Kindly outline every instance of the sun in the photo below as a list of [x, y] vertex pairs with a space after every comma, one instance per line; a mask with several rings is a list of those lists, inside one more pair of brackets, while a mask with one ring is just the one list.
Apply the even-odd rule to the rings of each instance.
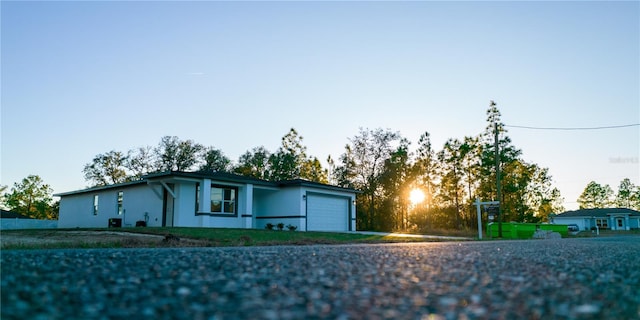
[[409, 198], [411, 204], [416, 205], [424, 201], [425, 196], [421, 189], [414, 189], [410, 191]]

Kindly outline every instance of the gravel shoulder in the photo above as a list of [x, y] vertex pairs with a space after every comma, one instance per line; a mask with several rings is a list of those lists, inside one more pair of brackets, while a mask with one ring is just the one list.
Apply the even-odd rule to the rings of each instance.
[[336, 319], [640, 319], [640, 237], [611, 237], [576, 239], [514, 241], [391, 244], [362, 245], [205, 248], [21, 250], [8, 250], [0, 255], [2, 308], [1, 319]]

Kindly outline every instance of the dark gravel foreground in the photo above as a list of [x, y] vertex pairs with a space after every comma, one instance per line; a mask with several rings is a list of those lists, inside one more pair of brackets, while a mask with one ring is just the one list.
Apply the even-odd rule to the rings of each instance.
[[1, 319], [367, 319], [640, 319], [640, 237], [612, 237], [612, 238], [521, 241], [284, 247], [134, 249], [103, 249], [16, 251], [6, 250], [1, 253]]

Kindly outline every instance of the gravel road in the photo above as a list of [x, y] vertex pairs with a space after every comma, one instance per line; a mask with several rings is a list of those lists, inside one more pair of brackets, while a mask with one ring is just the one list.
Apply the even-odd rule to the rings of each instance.
[[1, 252], [1, 319], [363, 319], [640, 319], [640, 237], [603, 238], [521, 241], [468, 242], [284, 247], [48, 250], [29, 251], [5, 250]]

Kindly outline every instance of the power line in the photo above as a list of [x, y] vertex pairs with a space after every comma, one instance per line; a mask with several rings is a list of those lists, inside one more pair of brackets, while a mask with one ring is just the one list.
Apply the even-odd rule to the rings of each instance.
[[516, 128], [526, 129], [539, 130], [592, 130], [613, 129], [640, 126], [640, 123], [636, 123], [634, 124], [630, 124], [611, 126], [586, 127], [536, 127], [530, 126], [508, 125], [504, 125], [505, 127]]

